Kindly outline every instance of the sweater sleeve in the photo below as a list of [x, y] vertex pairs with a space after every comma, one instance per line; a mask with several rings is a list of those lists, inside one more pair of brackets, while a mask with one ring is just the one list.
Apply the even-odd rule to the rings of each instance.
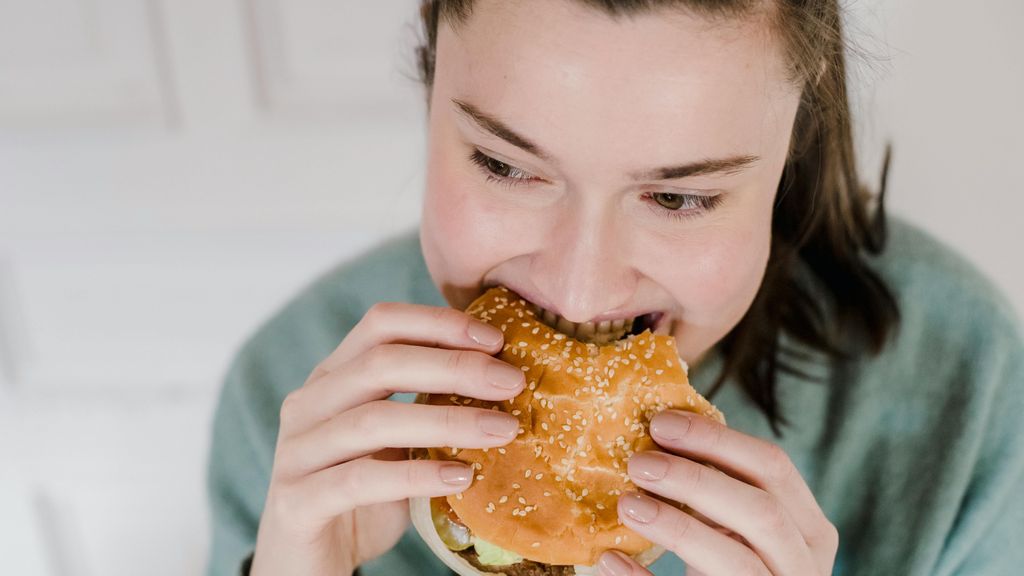
[[956, 519], [944, 546], [935, 575], [971, 575], [994, 576], [1020, 573], [1024, 561], [1024, 505], [1024, 421], [1024, 341], [1018, 324], [1007, 320], [986, 344], [988, 390], [992, 390], [985, 413], [976, 415], [985, 421], [985, 432], [978, 441], [968, 487], [960, 503]]
[[280, 407], [285, 395], [301, 386], [313, 368], [339, 344], [361, 316], [361, 312], [339, 297], [326, 295], [329, 282], [320, 282], [290, 303], [261, 327], [242, 347], [231, 364], [224, 379], [212, 424], [212, 437], [207, 465], [207, 490], [211, 527], [211, 544], [206, 572], [207, 576], [237, 575], [254, 548], [260, 518], [269, 486], [279, 425]]
[[208, 576], [231, 576], [247, 574], [270, 474], [272, 455], [269, 430], [259, 423], [250, 406], [252, 402], [252, 382], [246, 380], [249, 375], [243, 358], [236, 361], [224, 382], [213, 422], [213, 437], [208, 460], [207, 489], [211, 519], [211, 548], [206, 572]]

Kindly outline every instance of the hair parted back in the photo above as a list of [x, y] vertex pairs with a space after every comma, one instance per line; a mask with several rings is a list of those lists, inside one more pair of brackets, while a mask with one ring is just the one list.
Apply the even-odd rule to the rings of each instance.
[[[803, 88], [792, 136], [790, 150], [777, 193], [773, 216], [771, 253], [762, 284], [747, 314], [719, 344], [725, 362], [710, 395], [733, 377], [766, 416], [777, 434], [785, 419], [775, 391], [779, 370], [809, 378], [794, 362], [806, 359], [797, 349], [781, 346], [781, 334], [837, 361], [849, 360], [866, 353], [878, 354], [899, 326], [900, 314], [896, 300], [882, 279], [868, 266], [867, 257], [883, 252], [886, 243], [885, 188], [892, 150], [887, 146], [874, 212], [871, 192], [861, 184], [857, 173], [847, 89], [846, 47], [839, 0], [570, 0], [615, 17], [672, 8], [715, 20], [762, 16], [783, 45], [791, 81]], [[428, 106], [433, 85], [438, 27], [442, 22], [457, 28], [471, 17], [475, 0], [421, 0], [422, 41], [416, 53], [420, 79], [426, 89]], [[809, 291], [808, 278], [816, 285]]]

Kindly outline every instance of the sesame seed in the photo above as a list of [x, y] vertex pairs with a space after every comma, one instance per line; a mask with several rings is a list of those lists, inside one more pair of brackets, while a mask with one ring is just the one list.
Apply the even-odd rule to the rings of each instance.
[[508, 499], [509, 499], [507, 495], [502, 495], [499, 500], [499, 504], [502, 504], [507, 503]]
[[540, 542], [534, 542], [530, 545], [534, 548], [536, 548], [540, 547]]

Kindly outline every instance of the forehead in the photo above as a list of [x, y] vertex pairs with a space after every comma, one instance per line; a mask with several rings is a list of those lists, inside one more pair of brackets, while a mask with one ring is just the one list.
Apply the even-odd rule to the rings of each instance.
[[614, 134], [621, 148], [644, 141], [647, 148], [661, 144], [679, 150], [681, 141], [703, 141], [692, 153], [734, 152], [764, 130], [786, 129], [771, 123], [787, 116], [778, 109], [796, 90], [788, 81], [778, 42], [762, 18], [710, 20], [674, 9], [647, 12], [616, 18], [572, 0], [477, 0], [471, 17], [454, 31], [443, 23], [438, 35], [436, 85], [439, 105], [447, 105], [449, 97], [471, 100], [484, 109], [496, 113], [553, 149], [584, 144], [579, 137], [600, 127], [605, 134]]

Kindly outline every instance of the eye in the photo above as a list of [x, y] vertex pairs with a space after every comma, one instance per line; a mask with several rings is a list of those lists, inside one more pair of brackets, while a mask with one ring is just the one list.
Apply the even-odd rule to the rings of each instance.
[[492, 180], [510, 185], [528, 183], [536, 178], [527, 172], [514, 166], [501, 161], [487, 155], [478, 150], [474, 150], [470, 157], [470, 161], [481, 168], [488, 180]]
[[721, 195], [710, 196], [675, 193], [654, 193], [649, 196], [662, 208], [660, 212], [671, 217], [682, 218], [699, 215], [713, 210], [721, 203], [722, 199]]

